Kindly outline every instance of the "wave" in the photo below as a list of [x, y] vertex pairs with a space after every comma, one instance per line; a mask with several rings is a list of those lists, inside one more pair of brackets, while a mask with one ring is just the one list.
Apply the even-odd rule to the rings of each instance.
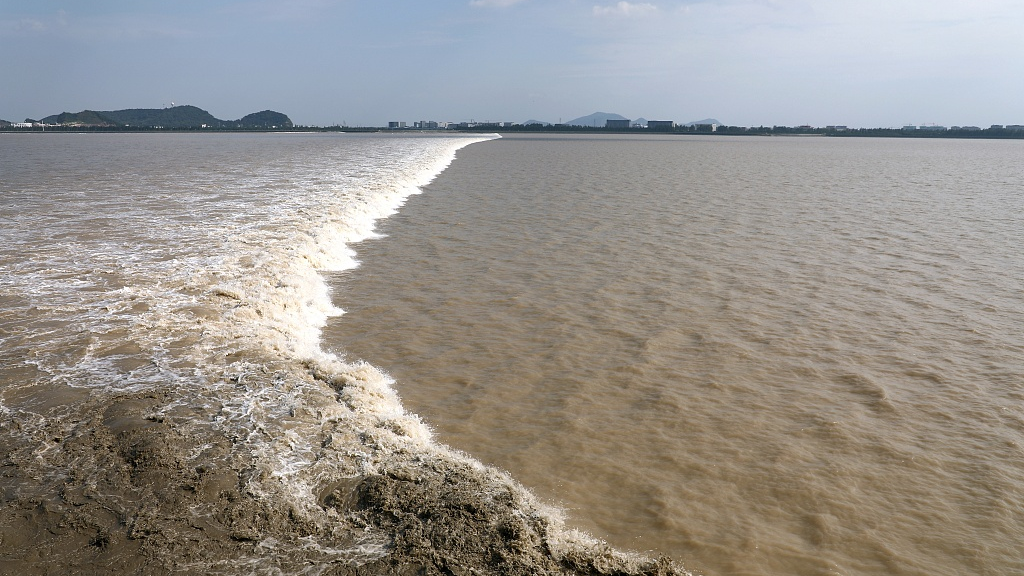
[[[671, 562], [614, 551], [591, 537], [567, 528], [558, 510], [544, 505], [506, 474], [434, 441], [428, 425], [404, 409], [387, 374], [368, 364], [347, 360], [321, 348], [320, 332], [329, 317], [344, 313], [333, 304], [324, 275], [358, 266], [351, 244], [374, 236], [374, 222], [390, 215], [449, 165], [460, 148], [491, 137], [353, 139], [342, 143], [299, 136], [296, 142], [229, 141], [224, 150], [210, 148], [188, 155], [171, 146], [139, 161], [151, 185], [128, 188], [124, 181], [92, 181], [85, 215], [65, 220], [66, 242], [54, 244], [32, 234], [49, 217], [44, 209], [11, 215], [16, 231], [10, 235], [32, 257], [5, 255], [20, 272], [4, 291], [31, 304], [19, 318], [9, 307], [0, 321], [28, 326], [33, 333], [3, 341], [12, 355], [25, 354], [30, 365], [0, 399], [0, 435], [12, 440], [5, 486], [11, 496], [0, 514], [5, 561], [28, 574], [73, 566], [128, 573], [155, 567], [168, 572], [230, 574], [447, 572], [485, 569], [503, 573], [681, 573]], [[229, 154], [205, 178], [184, 170], [204, 155]], [[115, 186], [114, 200], [101, 205], [95, 191]], [[126, 143], [101, 141], [120, 153]], [[53, 187], [36, 195], [53, 200]], [[253, 156], [240, 166], [241, 153]]]

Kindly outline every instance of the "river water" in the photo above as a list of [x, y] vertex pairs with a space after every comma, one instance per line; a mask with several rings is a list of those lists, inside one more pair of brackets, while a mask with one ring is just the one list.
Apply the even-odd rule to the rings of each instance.
[[388, 237], [355, 246], [363, 267], [332, 279], [337, 302], [347, 313], [329, 323], [326, 344], [382, 367], [394, 377], [406, 407], [427, 419], [441, 440], [504, 469], [540, 495], [567, 508], [571, 522], [620, 547], [665, 552], [710, 575], [815, 574], [1012, 574], [1024, 571], [1024, 455], [1024, 193], [1024, 142], [794, 138], [509, 136], [461, 150], [455, 164], [380, 228]]
[[13, 134], [0, 137], [0, 397], [0, 573], [334, 574], [481, 569], [535, 573], [538, 549], [561, 569], [576, 570], [587, 553], [636, 573], [643, 560], [609, 553], [576, 527], [618, 548], [671, 556], [689, 569], [710, 575], [1016, 574], [1024, 571], [1024, 258], [1023, 142], [997, 141], [663, 136], [236, 134]]

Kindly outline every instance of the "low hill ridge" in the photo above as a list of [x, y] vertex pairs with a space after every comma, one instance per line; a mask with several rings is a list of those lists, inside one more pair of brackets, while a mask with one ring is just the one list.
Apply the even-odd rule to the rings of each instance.
[[86, 110], [76, 113], [67, 112], [42, 118], [41, 122], [47, 124], [56, 124], [90, 126], [121, 126], [137, 128], [253, 128], [290, 128], [294, 125], [287, 115], [269, 110], [250, 114], [238, 120], [228, 121], [218, 119], [208, 112], [195, 106], [183, 105], [157, 109], [129, 109], [113, 111], [96, 111]]
[[103, 113], [87, 110], [77, 113], [73, 113], [63, 112], [57, 115], [44, 118], [42, 122], [48, 124], [77, 125], [88, 126], [117, 126], [118, 122], [107, 117]]

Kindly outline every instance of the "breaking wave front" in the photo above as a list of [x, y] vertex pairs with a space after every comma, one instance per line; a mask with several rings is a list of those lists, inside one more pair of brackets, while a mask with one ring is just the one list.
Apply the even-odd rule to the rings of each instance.
[[325, 277], [358, 266], [350, 244], [373, 237], [375, 222], [390, 215], [451, 163], [460, 148], [492, 137], [291, 135], [22, 135], [0, 139], [8, 172], [0, 183], [0, 219], [5, 227], [0, 263], [9, 272], [0, 281], [0, 432], [11, 447], [0, 482], [5, 498], [0, 514], [0, 560], [23, 574], [66, 568], [223, 574], [374, 573], [483, 569], [509, 573], [607, 572], [668, 573], [679, 570], [669, 562], [621, 553], [565, 525], [559, 511], [540, 502], [506, 474], [432, 440], [429, 426], [404, 409], [385, 371], [321, 348], [320, 332], [330, 317], [344, 313], [333, 304]]

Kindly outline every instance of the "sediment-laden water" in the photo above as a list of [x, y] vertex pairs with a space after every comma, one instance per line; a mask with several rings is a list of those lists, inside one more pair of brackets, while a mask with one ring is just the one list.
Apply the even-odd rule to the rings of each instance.
[[0, 574], [97, 573], [294, 574], [403, 574], [674, 573], [680, 566], [609, 548], [665, 555], [703, 574], [1013, 574], [1024, 571], [1024, 297], [1022, 147], [1019, 142], [808, 138], [317, 135], [47, 135], [0, 136]]
[[364, 267], [332, 279], [345, 316], [329, 321], [324, 342], [388, 370], [407, 408], [431, 423], [440, 439], [507, 470], [545, 499], [565, 506], [571, 522], [620, 547], [666, 553], [709, 575], [936, 575], [1024, 573], [1024, 257], [1024, 171], [1022, 142], [805, 138], [508, 136], [462, 150], [458, 161], [381, 228], [388, 238], [357, 245]]
[[0, 409], [0, 571], [4, 574], [100, 573], [281, 574], [549, 573], [673, 572], [670, 563], [623, 554], [564, 526], [557, 511], [542, 504], [506, 474], [432, 441], [429, 428], [400, 404], [388, 377], [376, 368], [322, 349], [320, 333], [328, 318], [339, 314], [323, 275], [355, 265], [349, 244], [373, 236], [374, 222], [389, 215], [450, 163], [458, 149], [488, 137], [411, 137], [324, 135], [62, 135], [7, 135], [0, 139]]

